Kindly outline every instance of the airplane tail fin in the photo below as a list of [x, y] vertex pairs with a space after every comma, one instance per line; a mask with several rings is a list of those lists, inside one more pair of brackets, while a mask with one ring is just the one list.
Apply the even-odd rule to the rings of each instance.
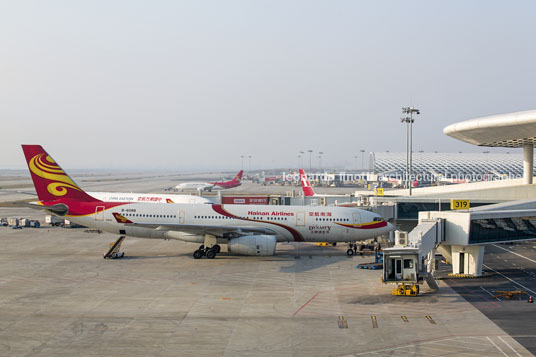
[[40, 145], [22, 145], [23, 150], [39, 200], [42, 201], [53, 201], [64, 198], [87, 202], [96, 201], [100, 201], [86, 194], [65, 172]]
[[300, 175], [300, 179], [301, 181], [302, 187], [304, 194], [306, 197], [310, 197], [315, 196], [315, 193], [309, 182], [309, 181], [305, 172], [303, 169], [300, 169], [299, 171]]
[[240, 170], [237, 175], [233, 178], [233, 181], [238, 182], [240, 182], [242, 178], [243, 172], [243, 170]]

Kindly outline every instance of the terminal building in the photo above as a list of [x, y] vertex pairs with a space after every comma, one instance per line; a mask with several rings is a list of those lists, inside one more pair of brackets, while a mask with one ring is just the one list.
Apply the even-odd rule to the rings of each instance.
[[[419, 211], [417, 226], [408, 232], [402, 231], [395, 232], [395, 246], [384, 250], [384, 283], [397, 283], [402, 294], [410, 295], [419, 290], [406, 288], [427, 281], [433, 286], [435, 251], [439, 252], [451, 264], [453, 273], [474, 276], [481, 276], [485, 246], [491, 244], [536, 239], [536, 203], [533, 179], [533, 161], [534, 141], [536, 137], [536, 110], [474, 119], [448, 126], [444, 129], [444, 133], [452, 137], [478, 146], [519, 148], [523, 148], [523, 175], [521, 179], [513, 180], [504, 180], [497, 183], [471, 183], [440, 187], [416, 190], [416, 195], [410, 198], [415, 200], [448, 198], [467, 199], [471, 200], [470, 196], [490, 199], [501, 202], [463, 210], [444, 211], [440, 210]], [[392, 198], [392, 201], [403, 197]]]
[[[459, 178], [458, 182], [463, 181], [482, 181], [509, 178], [521, 178], [523, 174], [523, 166], [521, 154], [517, 152], [499, 153], [439, 153], [413, 152], [413, 173], [429, 180], [434, 179], [439, 182], [441, 178], [447, 179], [450, 178]], [[406, 153], [378, 152], [370, 152], [369, 168], [371, 172], [375, 172], [379, 175], [387, 175], [393, 177], [403, 177], [406, 169]]]

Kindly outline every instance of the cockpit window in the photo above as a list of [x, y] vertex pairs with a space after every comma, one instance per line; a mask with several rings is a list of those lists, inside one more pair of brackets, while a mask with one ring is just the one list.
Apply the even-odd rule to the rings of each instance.
[[383, 219], [381, 217], [377, 216], [373, 218], [373, 221], [382, 221]]

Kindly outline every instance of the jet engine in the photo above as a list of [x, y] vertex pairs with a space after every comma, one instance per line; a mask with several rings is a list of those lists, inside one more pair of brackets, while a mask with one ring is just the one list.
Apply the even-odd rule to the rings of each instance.
[[276, 237], [272, 235], [249, 235], [235, 238], [229, 239], [228, 244], [228, 251], [235, 254], [257, 256], [267, 256], [274, 255], [276, 246]]

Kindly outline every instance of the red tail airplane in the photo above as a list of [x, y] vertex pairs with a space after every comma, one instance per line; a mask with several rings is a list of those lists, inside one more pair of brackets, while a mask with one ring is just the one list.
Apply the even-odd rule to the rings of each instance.
[[353, 208], [300, 206], [282, 206], [248, 205], [196, 204], [129, 202], [107, 202], [96, 199], [83, 191], [50, 156], [40, 145], [22, 145], [23, 149], [39, 200], [32, 207], [46, 210], [56, 215], [67, 217], [73, 222], [120, 236], [106, 253], [104, 258], [120, 258], [125, 254], [119, 249], [126, 236], [155, 239], [175, 239], [202, 244], [194, 253], [194, 258], [199, 259], [204, 256], [211, 259], [221, 252], [219, 244], [227, 244], [229, 252], [246, 255], [274, 255], [277, 242], [318, 242], [345, 242], [368, 239], [387, 233], [393, 229], [392, 225], [373, 212]]
[[243, 170], [240, 170], [239, 172], [232, 180], [228, 181], [214, 182], [210, 182], [212, 185], [221, 187], [226, 189], [229, 188], [233, 188], [241, 185], [241, 181], [243, 173]]

